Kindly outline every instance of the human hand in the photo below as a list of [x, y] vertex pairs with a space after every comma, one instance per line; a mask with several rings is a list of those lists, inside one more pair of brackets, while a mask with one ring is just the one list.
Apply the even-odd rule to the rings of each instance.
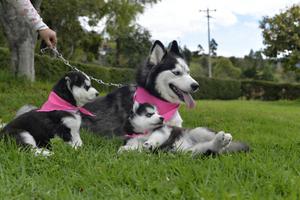
[[57, 41], [56, 32], [49, 28], [41, 30], [38, 31], [40, 36], [45, 42], [49, 48], [55, 48]]

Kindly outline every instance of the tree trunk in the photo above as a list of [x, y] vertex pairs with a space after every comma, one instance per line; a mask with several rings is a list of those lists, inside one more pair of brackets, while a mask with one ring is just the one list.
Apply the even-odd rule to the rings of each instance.
[[120, 67], [120, 40], [118, 36], [115, 41], [116, 42], [116, 46], [115, 59], [115, 63], [116, 67]]
[[[36, 80], [35, 79], [34, 58], [34, 50], [36, 42], [37, 34], [31, 27], [25, 19], [17, 13], [16, 9], [8, 2], [11, 0], [0, 0], [0, 20], [3, 26], [5, 34], [8, 40], [9, 46], [11, 53], [11, 69], [13, 73], [17, 76], [25, 76], [32, 81]], [[41, 4], [42, 0], [31, 0], [32, 4], [38, 9]]]

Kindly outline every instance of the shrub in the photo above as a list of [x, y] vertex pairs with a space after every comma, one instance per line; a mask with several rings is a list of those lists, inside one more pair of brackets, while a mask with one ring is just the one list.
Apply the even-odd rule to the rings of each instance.
[[227, 78], [232, 79], [236, 79], [240, 78], [241, 72], [241, 70], [233, 65], [230, 59], [222, 57], [219, 57], [221, 58], [217, 58], [214, 62], [213, 69], [213, 77], [224, 79], [224, 78], [227, 79]]
[[211, 79], [203, 77], [194, 77], [197, 82], [199, 83], [200, 87], [198, 91], [194, 94], [194, 98], [197, 99], [224, 99], [222, 100], [236, 99], [240, 97], [241, 95], [241, 85], [240, 81], [233, 80]]
[[[106, 82], [120, 83], [124, 84], [129, 83], [134, 81], [134, 77], [135, 73], [133, 69], [128, 69], [120, 68], [120, 69], [109, 67], [104, 67], [96, 65], [71, 62], [71, 65], [73, 65], [87, 74], [92, 76], [98, 79], [100, 79]], [[55, 82], [67, 72], [72, 70], [61, 61], [47, 56], [35, 55], [35, 64], [36, 76], [37, 80], [41, 80], [46, 81]], [[9, 53], [7, 49], [0, 48], [0, 68], [7, 69], [10, 64]], [[95, 83], [96, 88], [102, 91], [109, 91], [113, 89], [113, 87], [109, 87], [101, 85], [96, 85]]]
[[241, 90], [242, 88], [242, 95], [246, 97], [246, 99], [251, 99], [270, 100], [274, 100], [285, 99], [292, 100], [300, 98], [300, 85], [294, 84], [289, 84], [287, 83], [283, 84], [264, 81], [242, 81]]

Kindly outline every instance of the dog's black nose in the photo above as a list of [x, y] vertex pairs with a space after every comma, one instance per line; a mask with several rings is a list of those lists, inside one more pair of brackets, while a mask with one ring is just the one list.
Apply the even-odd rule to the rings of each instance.
[[161, 120], [162, 123], [164, 120], [164, 118], [162, 117], [158, 118]]
[[195, 83], [194, 83], [192, 84], [191, 85], [192, 91], [196, 91], [199, 87], [199, 84]]
[[97, 91], [95, 94], [96, 97], [100, 95], [99, 94]]

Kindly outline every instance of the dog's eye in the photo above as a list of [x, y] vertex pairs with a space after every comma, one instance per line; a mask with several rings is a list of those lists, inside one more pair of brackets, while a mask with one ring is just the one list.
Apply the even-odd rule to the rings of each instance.
[[172, 73], [177, 76], [181, 75], [181, 72], [179, 71], [173, 71]]
[[147, 112], [146, 117], [151, 118], [149, 117], [153, 116], [154, 113], [148, 113]]
[[84, 88], [87, 90], [89, 90], [90, 86], [85, 85]]

